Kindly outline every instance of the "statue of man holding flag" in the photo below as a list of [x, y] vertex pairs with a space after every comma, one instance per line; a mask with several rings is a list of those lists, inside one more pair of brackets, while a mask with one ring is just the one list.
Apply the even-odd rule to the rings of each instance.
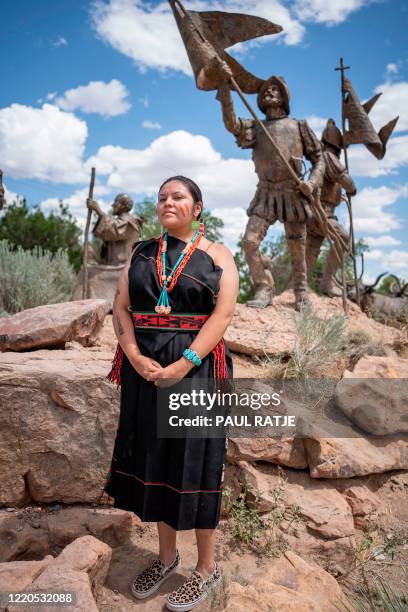
[[[259, 90], [257, 99], [258, 107], [265, 116], [264, 125], [298, 176], [301, 176], [303, 157], [309, 160], [312, 166], [310, 177], [307, 182], [297, 184], [280, 157], [270, 145], [269, 141], [254, 119], [236, 118], [229, 86], [226, 82], [219, 86], [217, 99], [221, 102], [225, 127], [236, 136], [236, 143], [242, 148], [253, 148], [252, 156], [259, 181], [256, 193], [247, 211], [249, 218], [243, 240], [244, 251], [255, 288], [255, 298], [247, 302], [247, 306], [263, 308], [272, 303], [272, 293], [263, 265], [259, 246], [271, 225], [278, 221], [284, 224], [288, 248], [292, 262], [292, 274], [296, 309], [307, 300], [306, 229], [306, 221], [313, 216], [308, 197], [323, 184], [324, 164], [320, 142], [306, 122], [289, 118], [289, 91], [283, 77], [272, 76], [263, 82]], [[229, 67], [225, 65], [225, 76], [229, 77]]]
[[[224, 50], [237, 43], [265, 35], [276, 34], [283, 30], [280, 26], [257, 16], [217, 11], [187, 11], [180, 0], [169, 0], [170, 5], [194, 73], [197, 87], [204, 91], [218, 90], [217, 98], [221, 101], [225, 126], [236, 136], [238, 145], [243, 148], [252, 148], [255, 167], [259, 180], [258, 188], [247, 212], [249, 219], [244, 238], [245, 253], [255, 287], [255, 298], [247, 303], [248, 306], [263, 308], [272, 302], [272, 290], [265, 272], [259, 246], [270, 225], [278, 220], [284, 224], [292, 261], [295, 304], [298, 309], [307, 299], [306, 239], [306, 220], [312, 216], [312, 206], [320, 216], [320, 223], [325, 224], [323, 212], [314, 193], [323, 181], [324, 167], [320, 143], [305, 121], [298, 121], [289, 117], [289, 91], [283, 78], [274, 76], [264, 81], [250, 73]], [[243, 119], [235, 117], [230, 90], [235, 89], [254, 119]], [[245, 98], [244, 93], [258, 93], [258, 107], [267, 116], [263, 121], [259, 119]], [[303, 156], [311, 162], [312, 170], [308, 182], [301, 181], [301, 173]]]

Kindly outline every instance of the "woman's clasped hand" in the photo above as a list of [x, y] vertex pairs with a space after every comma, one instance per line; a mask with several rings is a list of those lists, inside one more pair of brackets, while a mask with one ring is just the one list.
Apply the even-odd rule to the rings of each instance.
[[153, 359], [143, 355], [136, 355], [131, 361], [133, 367], [143, 378], [159, 387], [165, 387], [170, 386], [183, 379], [192, 367], [186, 359], [182, 358], [171, 364], [165, 367]]

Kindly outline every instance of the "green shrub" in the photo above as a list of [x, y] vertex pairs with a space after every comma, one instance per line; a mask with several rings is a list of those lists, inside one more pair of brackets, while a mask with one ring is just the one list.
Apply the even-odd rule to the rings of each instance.
[[29, 252], [20, 247], [16, 248], [5, 240], [0, 240], [0, 310], [13, 314], [28, 308], [32, 308], [40, 305], [68, 301], [75, 285], [75, 273], [69, 262], [67, 252], [59, 249], [53, 254], [38, 247]]
[[339, 356], [344, 355], [348, 345], [348, 339], [345, 333], [347, 320], [344, 316], [334, 315], [323, 319], [317, 316], [310, 305], [306, 304], [295, 316], [296, 339], [292, 355], [287, 370], [287, 376], [297, 378], [307, 378], [323, 365], [333, 363]]
[[21, 246], [24, 250], [30, 250], [39, 247], [54, 254], [60, 249], [66, 249], [71, 264], [77, 272], [81, 264], [81, 247], [80, 242], [81, 230], [69, 210], [68, 206], [60, 201], [58, 209], [51, 212], [47, 215], [37, 206], [30, 208], [25, 199], [7, 205], [0, 219], [0, 240], [6, 240], [15, 247]]

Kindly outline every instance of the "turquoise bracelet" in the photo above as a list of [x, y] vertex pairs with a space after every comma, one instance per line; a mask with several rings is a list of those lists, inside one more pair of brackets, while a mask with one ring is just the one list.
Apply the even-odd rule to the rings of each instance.
[[201, 365], [202, 361], [201, 360], [196, 352], [188, 348], [186, 348], [183, 352], [183, 356], [193, 363], [197, 366]]

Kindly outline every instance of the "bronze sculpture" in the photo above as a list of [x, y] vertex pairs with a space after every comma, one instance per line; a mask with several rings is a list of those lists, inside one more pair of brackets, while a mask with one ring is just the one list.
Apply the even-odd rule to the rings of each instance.
[[[277, 191], [273, 219], [251, 216], [249, 226], [255, 233], [258, 225], [267, 223], [260, 235], [247, 237], [246, 249], [253, 257], [246, 256], [251, 262], [251, 275], [258, 278], [255, 299], [246, 303], [250, 306], [264, 307], [271, 303], [272, 292], [265, 274], [258, 246], [271, 222], [282, 219], [289, 234], [289, 245], [296, 274], [295, 285], [296, 307], [307, 300], [307, 279], [305, 255], [306, 228], [305, 219], [313, 212], [338, 256], [343, 239], [328, 220], [320, 204], [317, 191], [313, 189], [321, 183], [324, 169], [320, 143], [304, 121], [300, 122], [288, 118], [283, 109], [289, 110], [289, 93], [282, 78], [274, 77], [280, 108], [273, 118], [261, 121], [245, 97], [243, 93], [259, 93], [258, 99], [270, 108], [276, 103], [276, 97], [272, 92], [273, 84], [271, 79], [265, 81], [250, 73], [224, 50], [237, 42], [283, 31], [281, 26], [255, 16], [217, 11], [187, 11], [180, 0], [169, 0], [170, 4], [194, 74], [197, 87], [202, 90], [219, 89], [218, 97], [223, 104], [224, 116], [230, 115], [226, 122], [237, 128], [246, 148], [252, 147], [257, 158], [263, 157], [273, 163], [264, 162], [270, 172], [275, 166], [278, 174], [264, 191], [274, 200], [273, 189]], [[236, 92], [254, 120], [237, 120], [233, 111], [230, 88]], [[308, 183], [303, 182], [300, 172], [303, 155], [312, 161], [312, 175]], [[254, 144], [246, 144], [246, 131], [253, 132]], [[284, 125], [283, 130], [275, 126], [279, 124]], [[285, 127], [289, 137], [286, 141]], [[275, 138], [275, 130], [280, 142]], [[267, 175], [265, 185], [269, 183]]]
[[306, 234], [306, 222], [313, 214], [310, 199], [311, 194], [321, 186], [324, 173], [324, 162], [320, 143], [306, 121], [289, 118], [289, 91], [283, 77], [273, 76], [263, 82], [259, 90], [257, 99], [258, 107], [267, 116], [262, 122], [299, 178], [301, 175], [303, 156], [312, 163], [311, 175], [306, 183], [296, 182], [281, 158], [270, 145], [263, 131], [253, 119], [237, 118], [234, 111], [230, 88], [227, 82], [231, 71], [224, 62], [223, 68], [226, 79], [219, 87], [217, 98], [221, 103], [225, 128], [235, 135], [238, 146], [253, 149], [252, 156], [259, 181], [256, 193], [247, 211], [249, 218], [243, 240], [244, 251], [255, 289], [254, 299], [247, 302], [247, 306], [263, 308], [272, 303], [272, 291], [265, 273], [259, 247], [270, 226], [278, 220], [284, 224], [287, 241], [292, 263], [295, 306], [297, 310], [307, 299]]
[[[87, 251], [87, 271], [89, 275], [87, 297], [106, 299], [112, 306], [117, 282], [132, 249], [132, 245], [139, 240], [144, 219], [131, 213], [133, 202], [129, 195], [122, 193], [117, 195], [112, 206], [112, 215], [104, 213], [98, 203], [90, 198], [86, 199], [88, 210], [95, 212], [99, 218], [93, 228], [93, 235], [103, 241], [100, 254], [97, 259], [88, 245]], [[72, 297], [73, 300], [81, 299], [85, 269], [82, 265]]]
[[1, 169], [0, 171], [0, 210], [2, 210], [5, 204], [5, 191], [3, 183], [3, 173]]
[[87, 206], [98, 215], [98, 219], [93, 229], [93, 236], [103, 239], [103, 244], [101, 252], [101, 263], [109, 265], [120, 265], [126, 262], [131, 252], [133, 243], [139, 239], [143, 221], [140, 217], [130, 214], [133, 207], [133, 202], [129, 195], [122, 193], [116, 196], [112, 208], [113, 215], [109, 215], [103, 212], [99, 204], [93, 200], [87, 200]]
[[[353, 180], [349, 175], [345, 167], [341, 162], [339, 158], [343, 147], [342, 134], [333, 119], [329, 119], [321, 137], [325, 170], [320, 197], [321, 203], [328, 218], [343, 238], [346, 245], [349, 240], [348, 233], [338, 221], [334, 213], [335, 208], [340, 204], [343, 187], [348, 196], [355, 196], [356, 188]], [[306, 256], [308, 275], [313, 271], [320, 252], [321, 247], [325, 237], [325, 233], [314, 217], [307, 220], [307, 237]], [[328, 254], [320, 285], [322, 293], [331, 297], [337, 297], [342, 295], [335, 283], [334, 278], [337, 270], [341, 264], [332, 246]], [[343, 246], [342, 253], [343, 257], [347, 256], [347, 251]]]

